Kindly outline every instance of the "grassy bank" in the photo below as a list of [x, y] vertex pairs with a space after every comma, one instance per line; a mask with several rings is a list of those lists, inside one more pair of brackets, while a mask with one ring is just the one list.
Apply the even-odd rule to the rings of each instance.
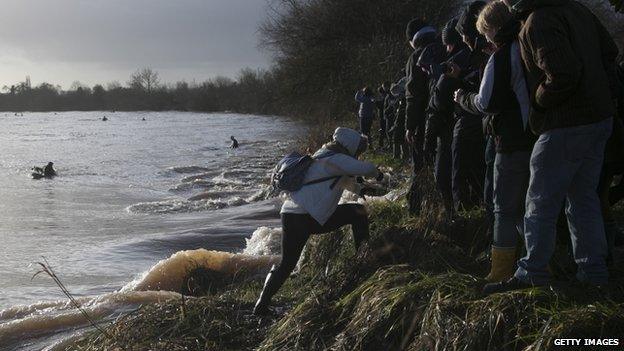
[[[205, 296], [145, 306], [106, 327], [106, 335], [94, 332], [68, 349], [75, 350], [408, 350], [551, 350], [554, 338], [615, 338], [624, 336], [624, 284], [621, 271], [611, 272], [617, 279], [606, 289], [599, 291], [573, 283], [573, 271], [565, 247], [559, 249], [552, 266], [561, 284], [549, 289], [537, 288], [485, 297], [479, 293], [487, 267], [488, 240], [481, 211], [463, 213], [451, 222], [443, 217], [429, 171], [420, 175], [423, 210], [419, 217], [409, 217], [404, 201], [371, 203], [371, 241], [356, 253], [348, 230], [313, 237], [306, 247], [304, 263], [298, 273], [290, 278], [274, 299], [275, 313], [262, 319], [251, 315], [253, 304], [261, 289], [261, 281], [230, 285], [218, 285]], [[383, 156], [371, 156], [374, 161], [388, 165], [400, 173], [401, 165]]]

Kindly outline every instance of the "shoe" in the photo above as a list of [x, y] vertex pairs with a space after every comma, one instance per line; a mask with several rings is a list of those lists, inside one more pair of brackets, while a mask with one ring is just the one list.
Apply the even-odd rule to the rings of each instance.
[[269, 314], [270, 314], [271, 311], [268, 306], [268, 303], [261, 303], [261, 301], [259, 299], [253, 309], [253, 314], [257, 316], [265, 316]]
[[490, 295], [496, 293], [501, 293], [510, 291], [517, 290], [525, 289], [534, 287], [534, 285], [526, 283], [520, 280], [514, 276], [508, 280], [497, 283], [493, 283], [487, 284], [483, 287], [482, 293], [485, 295]]
[[256, 315], [267, 315], [270, 311], [268, 307], [273, 296], [278, 290], [282, 284], [285, 279], [279, 279], [276, 274], [276, 266], [273, 266], [271, 270], [267, 276], [265, 282], [263, 289], [254, 307], [253, 313]]
[[490, 283], [496, 283], [509, 280], [514, 274], [516, 267], [516, 248], [497, 248], [493, 246], [491, 250], [491, 268], [489, 274], [484, 278]]

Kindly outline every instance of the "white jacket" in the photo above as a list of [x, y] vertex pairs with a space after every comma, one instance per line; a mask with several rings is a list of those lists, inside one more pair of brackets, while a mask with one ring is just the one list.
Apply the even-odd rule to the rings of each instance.
[[[379, 171], [372, 163], [358, 160], [352, 156], [338, 153], [331, 156], [315, 160], [307, 171], [304, 183], [327, 177], [340, 176], [332, 189], [331, 185], [337, 179], [332, 179], [315, 184], [305, 185], [299, 190], [290, 194], [290, 198], [282, 206], [281, 213], [309, 214], [321, 225], [325, 224], [335, 211], [345, 189], [359, 194], [361, 187], [355, 180], [355, 176], [373, 177], [377, 176]], [[357, 131], [347, 128], [337, 128], [334, 134], [334, 140], [343, 146], [354, 156], [363, 137]], [[318, 151], [323, 152], [324, 148]]]

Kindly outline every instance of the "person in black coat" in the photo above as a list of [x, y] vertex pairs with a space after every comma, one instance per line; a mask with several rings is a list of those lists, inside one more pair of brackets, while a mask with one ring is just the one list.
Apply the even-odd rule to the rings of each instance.
[[[455, 210], [470, 209], [480, 204], [482, 200], [485, 174], [484, 154], [485, 150], [485, 142], [483, 130], [483, 114], [458, 108], [455, 113], [455, 123], [453, 131], [452, 153], [453, 157], [453, 167], [452, 184]], [[461, 35], [469, 50], [468, 57], [463, 67], [454, 62], [450, 64], [450, 69], [447, 75], [455, 80], [454, 85], [468, 92], [478, 92], [483, 72], [489, 56], [483, 51], [487, 48], [485, 38], [479, 34], [476, 28], [476, 19], [480, 10], [486, 5], [484, 1], [475, 1], [465, 7], [459, 18], [456, 28]]]
[[419, 180], [415, 177], [422, 167], [425, 159], [424, 152], [425, 129], [427, 117], [427, 110], [431, 91], [440, 72], [440, 64], [444, 58], [445, 51], [438, 38], [436, 29], [421, 20], [415, 19], [408, 24], [406, 31], [407, 38], [414, 51], [406, 64], [406, 113], [405, 117], [406, 139], [412, 148], [413, 173], [412, 184], [408, 193], [409, 210], [411, 214], [418, 214], [420, 210], [420, 192], [418, 188]]
[[[428, 132], [435, 137], [435, 151], [434, 174], [437, 189], [441, 195], [446, 213], [450, 216], [454, 211], [452, 189], [452, 151], [453, 129], [455, 121], [454, 114], [458, 106], [453, 100], [453, 92], [459, 88], [459, 79], [453, 78], [446, 74], [442, 74], [433, 88], [429, 106], [431, 113], [428, 123]], [[441, 68], [443, 72], [448, 69], [451, 62], [463, 66], [469, 55], [469, 51], [456, 29], [458, 19], [454, 18], [447, 23], [442, 32], [442, 42], [446, 49], [447, 55], [447, 61], [441, 64]]]

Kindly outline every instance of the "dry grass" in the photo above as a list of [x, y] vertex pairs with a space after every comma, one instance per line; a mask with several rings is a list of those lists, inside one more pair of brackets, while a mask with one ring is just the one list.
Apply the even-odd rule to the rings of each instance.
[[[430, 175], [422, 173], [423, 214], [416, 218], [408, 216], [404, 201], [380, 203], [371, 206], [371, 239], [367, 248], [356, 253], [348, 230], [313, 237], [306, 247], [304, 265], [298, 274], [287, 281], [275, 298], [275, 304], [280, 312], [269, 318], [260, 319], [250, 315], [253, 302], [261, 287], [259, 282], [248, 282], [208, 291], [213, 295], [201, 298], [145, 307], [110, 326], [106, 331], [135, 350], [410, 350], [552, 350], [554, 338], [569, 337], [614, 338], [624, 334], [624, 283], [620, 274], [607, 290], [593, 290], [569, 283], [573, 270], [562, 248], [553, 263], [561, 285], [552, 289], [538, 288], [485, 297], [480, 294], [486, 267], [480, 260], [488, 247], [482, 211], [465, 212], [450, 222], [441, 214], [436, 202]], [[72, 350], [107, 350], [105, 338], [95, 333]]]

